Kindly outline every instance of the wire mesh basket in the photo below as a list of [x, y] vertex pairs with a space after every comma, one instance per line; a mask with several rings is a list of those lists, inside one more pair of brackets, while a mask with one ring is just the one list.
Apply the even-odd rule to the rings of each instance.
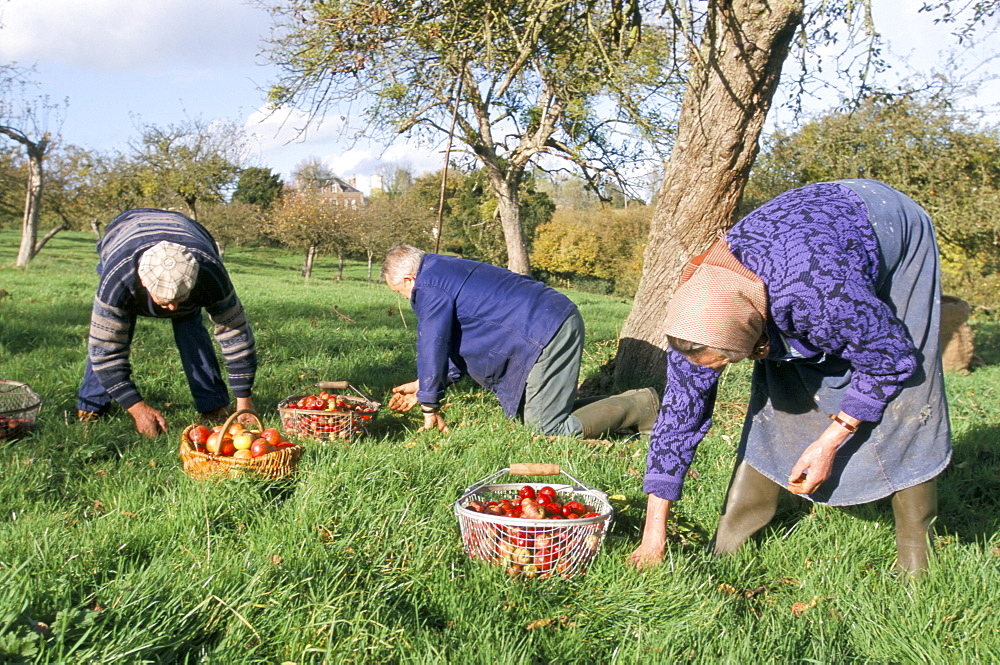
[[287, 434], [310, 439], [321, 442], [342, 441], [350, 441], [366, 432], [373, 423], [381, 407], [380, 403], [372, 400], [345, 381], [318, 382], [315, 386], [324, 392], [330, 390], [352, 390], [356, 395], [347, 395], [340, 393], [332, 393], [324, 399], [325, 405], [320, 407], [314, 399], [312, 408], [301, 406], [302, 400], [318, 398], [316, 393], [310, 392], [299, 393], [282, 400], [278, 406], [283, 428]]
[[[568, 578], [584, 574], [596, 555], [613, 520], [613, 509], [605, 493], [589, 487], [556, 465], [546, 464], [512, 464], [510, 468], [502, 469], [465, 490], [454, 506], [466, 553], [474, 560], [485, 561], [502, 567], [513, 577], [544, 578], [556, 576]], [[498, 508], [504, 501], [513, 502], [527, 486], [536, 493], [543, 488], [552, 487], [558, 500], [564, 506], [575, 500], [587, 509], [582, 515], [567, 519], [554, 518], [529, 519], [479, 511]], [[575, 484], [529, 483], [494, 483], [504, 474], [530, 476], [564, 475]]]
[[34, 430], [42, 402], [40, 396], [36, 393], [25, 383], [8, 380], [0, 380], [0, 441], [18, 439]]

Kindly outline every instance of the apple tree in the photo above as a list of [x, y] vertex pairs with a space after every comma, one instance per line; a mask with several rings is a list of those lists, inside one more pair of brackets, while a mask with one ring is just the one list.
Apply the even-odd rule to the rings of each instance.
[[282, 0], [271, 7], [277, 25], [269, 56], [282, 72], [270, 88], [272, 106], [297, 105], [320, 117], [338, 105], [363, 104], [366, 110], [361, 134], [386, 141], [402, 135], [437, 143], [452, 132], [464, 155], [483, 167], [495, 202], [508, 268], [526, 274], [530, 266], [520, 207], [521, 184], [531, 164], [549, 167], [555, 157], [593, 180], [612, 177], [646, 159], [657, 158], [649, 146], [670, 133], [670, 123], [663, 120], [681, 79], [659, 65], [659, 54], [670, 45], [660, 21], [643, 24], [644, 9], [655, 14], [661, 3], [644, 0], [507, 0], [411, 3], [407, 0], [354, 0], [319, 4], [310, 0]]

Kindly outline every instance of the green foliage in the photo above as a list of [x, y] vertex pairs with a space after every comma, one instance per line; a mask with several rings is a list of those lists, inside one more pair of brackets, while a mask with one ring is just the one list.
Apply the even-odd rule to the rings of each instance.
[[231, 245], [242, 246], [251, 246], [265, 243], [270, 239], [266, 234], [268, 221], [267, 212], [257, 205], [235, 200], [229, 203], [216, 203], [203, 206], [198, 221], [206, 227], [212, 234], [220, 248], [224, 251]]
[[309, 188], [289, 193], [284, 196], [268, 215], [265, 234], [288, 247], [306, 250], [306, 263], [303, 270], [307, 277], [311, 271], [311, 261], [316, 252], [335, 250], [340, 256], [351, 246], [352, 230], [359, 213], [326, 193], [315, 189]]
[[[566, 161], [596, 183], [653, 156], [649, 146], [670, 138], [666, 124], [650, 121], [664, 105], [673, 106], [681, 80], [663, 76], [660, 69], [630, 64], [633, 57], [646, 63], [671, 55], [661, 22], [655, 19], [643, 25], [644, 10], [658, 11], [659, 5], [639, 0], [601, 2], [550, 0], [482, 2], [426, 2], [355, 0], [350, 2], [316, 3], [306, 0], [283, 0], [274, 9], [277, 27], [269, 56], [282, 72], [271, 87], [272, 104], [296, 104], [319, 114], [337, 104], [364, 101], [368, 124], [362, 132], [389, 141], [402, 134], [437, 143], [456, 121], [455, 136], [487, 171], [486, 183], [499, 201], [515, 200], [528, 166], [550, 155]], [[503, 246], [516, 270], [523, 271], [525, 231], [513, 205], [497, 209], [505, 218]], [[478, 224], [465, 233], [484, 258], [499, 254], [490, 229]], [[639, 40], [640, 29], [652, 38]]]
[[247, 153], [247, 138], [241, 128], [231, 123], [208, 124], [199, 120], [190, 120], [164, 127], [149, 125], [143, 127], [140, 139], [132, 147], [133, 153], [119, 171], [125, 180], [125, 188], [135, 191], [152, 207], [167, 208], [182, 203], [191, 217], [197, 218], [199, 205], [224, 201], [235, 186]]
[[[714, 426], [699, 451], [671, 526], [666, 563], [641, 574], [627, 569], [623, 560], [639, 542], [645, 499], [641, 489], [646, 440], [586, 441], [536, 436], [505, 419], [493, 395], [466, 381], [450, 388], [446, 410], [452, 434], [417, 433], [419, 415], [380, 412], [371, 436], [348, 444], [308, 446], [292, 483], [194, 482], [182, 472], [177, 452], [179, 432], [196, 417], [167, 323], [141, 319], [132, 363], [144, 395], [165, 410], [170, 431], [154, 440], [138, 436], [121, 410], [86, 428], [72, 421], [95, 279], [92, 235], [61, 233], [27, 270], [12, 270], [17, 232], [0, 230], [0, 281], [12, 296], [0, 300], [0, 361], [4, 378], [26, 380], [44, 399], [38, 431], [23, 440], [0, 443], [0, 659], [6, 662], [525, 663], [821, 662], [826, 663], [997, 662], [1000, 656], [994, 601], [1000, 582], [1000, 503], [995, 492], [1000, 414], [1000, 323], [980, 311], [973, 322], [981, 354], [991, 365], [967, 376], [947, 375], [955, 445], [954, 462], [941, 478], [932, 575], [913, 585], [894, 578], [893, 515], [884, 503], [849, 509], [813, 508], [788, 500], [756, 541], [730, 559], [705, 554], [728, 482], [747, 399], [749, 368], [738, 365], [723, 373]], [[404, 301], [386, 288], [363, 283], [364, 265], [349, 266], [350, 280], [302, 280], [297, 255], [279, 249], [233, 248], [225, 258], [256, 333], [262, 359], [254, 396], [265, 424], [279, 424], [276, 402], [323, 379], [345, 379], [378, 401], [414, 374], [415, 319]], [[612, 496], [616, 519], [587, 576], [571, 580], [512, 580], [498, 568], [470, 560], [463, 551], [452, 504], [464, 488], [514, 461], [555, 462]], [[611, 356], [628, 301], [570, 291], [586, 322], [585, 375]]]
[[582, 210], [563, 209], [557, 212], [552, 221], [538, 228], [533, 247], [532, 262], [535, 267], [550, 274], [558, 280], [584, 290], [593, 290], [596, 279], [611, 285], [610, 292], [630, 296], [635, 293], [642, 271], [642, 255], [648, 233], [652, 207], [634, 205], [624, 209], [600, 208], [595, 207]]
[[[484, 168], [469, 172], [453, 166], [449, 171], [446, 186], [440, 247], [442, 251], [499, 265], [506, 263], [506, 248], [497, 213], [497, 204]], [[532, 243], [537, 227], [550, 220], [556, 205], [547, 193], [537, 188], [536, 178], [532, 175], [524, 178], [519, 191], [519, 204], [523, 231], [527, 241]], [[441, 172], [419, 176], [405, 195], [414, 201], [415, 209], [427, 209], [435, 220], [440, 199]]]
[[750, 210], [780, 192], [807, 183], [846, 178], [874, 178], [901, 190], [924, 207], [934, 220], [944, 258], [946, 290], [979, 305], [1000, 306], [997, 296], [1000, 277], [1000, 135], [996, 128], [984, 127], [953, 110], [948, 98], [871, 97], [851, 112], [832, 112], [816, 118], [794, 133], [776, 132], [758, 161], [746, 192], [745, 209]]
[[284, 185], [279, 174], [272, 173], [270, 168], [252, 167], [241, 170], [236, 188], [231, 200], [258, 206], [264, 210], [270, 209], [274, 202], [281, 196]]

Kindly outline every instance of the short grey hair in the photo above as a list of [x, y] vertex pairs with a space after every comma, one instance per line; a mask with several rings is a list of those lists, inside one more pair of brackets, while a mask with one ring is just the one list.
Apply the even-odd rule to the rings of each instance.
[[400, 284], [406, 275], [416, 275], [426, 252], [409, 245], [401, 244], [393, 247], [388, 251], [382, 265], [380, 278], [390, 284]]

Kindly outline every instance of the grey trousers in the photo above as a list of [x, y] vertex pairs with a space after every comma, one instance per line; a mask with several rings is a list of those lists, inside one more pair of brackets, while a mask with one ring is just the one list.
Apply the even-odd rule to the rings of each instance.
[[526, 384], [522, 416], [526, 425], [547, 435], [560, 436], [576, 436], [583, 430], [579, 420], [570, 414], [576, 398], [584, 339], [584, 323], [578, 310], [574, 309], [547, 345], [529, 373]]

